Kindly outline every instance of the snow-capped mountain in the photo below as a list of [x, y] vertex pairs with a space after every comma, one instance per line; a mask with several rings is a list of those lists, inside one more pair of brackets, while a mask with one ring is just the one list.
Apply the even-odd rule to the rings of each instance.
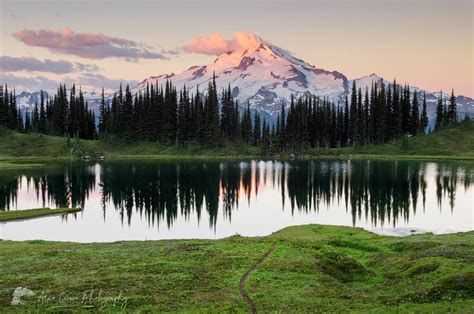
[[252, 109], [253, 108], [273, 116], [280, 110], [282, 103], [288, 103], [292, 94], [296, 98], [308, 94], [326, 97], [335, 102], [340, 101], [348, 91], [349, 81], [343, 74], [336, 71], [331, 72], [321, 69], [294, 57], [285, 50], [262, 42], [251, 49], [239, 49], [219, 55], [211, 64], [200, 66], [193, 66], [179, 74], [152, 76], [142, 81], [134, 90], [144, 89], [148, 83], [162, 82], [169, 78], [179, 90], [185, 85], [194, 91], [198, 85], [201, 92], [205, 90], [214, 73], [219, 90], [231, 84], [233, 96], [239, 101], [241, 106], [246, 106], [248, 100]]
[[[133, 93], [145, 89], [147, 84], [164, 84], [166, 80], [170, 80], [180, 90], [184, 85], [194, 93], [198, 86], [201, 93], [205, 93], [209, 82], [215, 73], [218, 89], [222, 89], [230, 84], [232, 88], [232, 94], [243, 108], [249, 102], [252, 109], [258, 110], [264, 116], [275, 118], [281, 108], [281, 104], [288, 106], [292, 95], [296, 98], [306, 95], [314, 95], [327, 98], [335, 103], [342, 103], [346, 95], [350, 95], [352, 82], [355, 81], [357, 88], [370, 88], [371, 84], [384, 82], [386, 85], [392, 82], [374, 74], [351, 80], [340, 72], [321, 69], [297, 58], [287, 51], [277, 47], [262, 40], [254, 45], [236, 49], [220, 55], [210, 64], [201, 66], [193, 66], [178, 74], [165, 74], [153, 76], [145, 79], [132, 89]], [[35, 101], [39, 96], [39, 92], [31, 93], [24, 92], [18, 95], [18, 102], [23, 110], [32, 110]], [[457, 96], [458, 111], [461, 117], [467, 112], [474, 116], [474, 100], [468, 97]], [[440, 93], [426, 91], [428, 113], [431, 121], [435, 114], [435, 106]], [[93, 92], [84, 95], [88, 102], [90, 108], [97, 111], [100, 100], [100, 94]], [[411, 91], [421, 93], [426, 92], [416, 87], [411, 87]], [[447, 98], [448, 94], [443, 94], [443, 98]], [[106, 97], [111, 98], [111, 94]]]
[[[327, 98], [335, 103], [344, 101], [345, 95], [350, 95], [352, 83], [355, 80], [357, 88], [369, 89], [374, 82], [379, 84], [383, 81], [385, 85], [393, 82], [373, 74], [352, 80], [348, 79], [344, 74], [336, 71], [328, 71], [314, 66], [295, 57], [290, 53], [273, 45], [263, 42], [251, 49], [239, 49], [222, 54], [210, 64], [202, 66], [193, 66], [178, 74], [167, 74], [152, 76], [144, 80], [135, 87], [134, 91], [142, 90], [148, 84], [170, 80], [179, 89], [184, 86], [194, 91], [198, 85], [200, 92], [205, 92], [209, 81], [215, 72], [218, 89], [222, 89], [230, 84], [232, 88], [233, 95], [243, 108], [249, 102], [252, 109], [258, 110], [261, 114], [272, 117], [276, 116], [280, 110], [282, 103], [288, 106], [292, 95], [296, 98], [306, 95], [314, 95]], [[435, 115], [435, 106], [440, 93], [421, 90], [416, 87], [411, 87], [412, 95], [415, 90], [420, 94], [426, 92], [428, 113], [430, 118]], [[474, 115], [474, 100], [468, 97], [457, 96], [458, 107], [461, 117], [466, 112]], [[449, 98], [448, 94], [443, 94], [443, 98]], [[421, 95], [419, 99], [421, 105]]]
[[[19, 94], [16, 95], [17, 107], [23, 111], [26, 111], [33, 110], [36, 102], [39, 104], [40, 102], [40, 91], [31, 93], [29, 92], [24, 91]], [[49, 94], [46, 92], [43, 93], [44, 99], [46, 99], [49, 97]]]

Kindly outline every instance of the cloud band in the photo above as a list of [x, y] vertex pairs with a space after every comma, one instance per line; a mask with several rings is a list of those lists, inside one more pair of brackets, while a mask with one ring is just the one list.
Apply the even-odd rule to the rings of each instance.
[[134, 61], [140, 59], [164, 59], [167, 57], [162, 53], [154, 51], [150, 47], [138, 42], [131, 40], [108, 36], [101, 33], [96, 34], [86, 33], [77, 33], [68, 28], [65, 28], [58, 31], [48, 30], [31, 30], [25, 29], [13, 34], [16, 39], [29, 46], [46, 48], [52, 52], [73, 55], [84, 58], [95, 59], [101, 59], [113, 57], [122, 58], [130, 61]]

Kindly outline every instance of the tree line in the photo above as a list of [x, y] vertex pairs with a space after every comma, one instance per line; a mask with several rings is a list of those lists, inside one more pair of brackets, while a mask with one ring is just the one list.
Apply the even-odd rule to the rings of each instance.
[[[181, 146], [194, 143], [206, 146], [219, 147], [227, 143], [236, 143], [261, 147], [274, 150], [289, 151], [310, 148], [322, 148], [382, 144], [404, 136], [413, 136], [427, 132], [428, 120], [425, 93], [420, 94], [415, 90], [412, 95], [409, 86], [400, 87], [395, 81], [387, 86], [375, 83], [364, 91], [353, 82], [351, 93], [342, 104], [336, 104], [325, 98], [307, 96], [295, 100], [293, 96], [287, 109], [283, 103], [277, 118], [272, 120], [261, 117], [257, 110], [252, 110], [249, 103], [240, 113], [240, 105], [233, 97], [230, 85], [218, 93], [215, 75], [204, 94], [199, 91], [199, 87], [193, 92], [185, 87], [178, 91], [171, 81], [166, 81], [164, 86], [152, 83], [133, 95], [128, 84], [123, 91], [122, 84], [110, 101], [106, 99], [103, 89], [99, 109], [98, 122], [84, 97], [82, 91], [77, 92], [74, 84], [68, 93], [65, 85], [60, 85], [54, 97], [44, 99], [42, 91], [33, 112], [23, 115], [17, 107], [15, 93], [9, 92], [6, 85], [0, 96], [0, 125], [21, 132], [33, 132], [85, 139], [158, 141], [165, 144]], [[448, 105], [440, 93], [436, 112], [435, 131], [458, 122], [455, 96], [453, 90]]]
[[24, 133], [28, 133], [32, 132], [36, 133], [69, 137], [71, 138], [92, 139], [97, 139], [97, 131], [94, 112], [89, 109], [88, 105], [81, 90], [77, 94], [75, 85], [72, 86], [69, 92], [69, 96], [65, 85], [60, 84], [55, 95], [50, 98], [45, 98], [43, 90], [40, 93], [40, 100], [36, 102], [32, 112], [26, 111], [23, 115], [17, 104], [15, 91], [8, 91], [8, 86], [5, 86], [0, 94], [0, 127], [4, 127]]

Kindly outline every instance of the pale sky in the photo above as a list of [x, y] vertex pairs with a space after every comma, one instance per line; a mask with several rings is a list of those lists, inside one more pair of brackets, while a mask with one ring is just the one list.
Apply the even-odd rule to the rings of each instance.
[[[219, 33], [225, 38], [230, 38], [236, 32], [250, 32], [275, 45], [290, 51], [297, 57], [320, 68], [339, 71], [351, 79], [375, 73], [389, 80], [394, 79], [431, 91], [455, 89], [455, 93], [473, 97], [473, 32], [473, 0], [467, 0], [403, 0], [397, 1], [371, 0], [281, 1], [259, 0], [219, 1], [215, 0], [159, 1], [25, 1], [0, 0], [0, 58], [0, 81], [28, 89], [50, 89], [58, 82], [78, 82], [85, 87], [98, 88], [102, 86], [111, 89], [121, 81], [135, 83], [149, 76], [181, 71], [193, 65], [210, 63], [216, 56], [186, 52], [182, 48], [196, 37]], [[100, 40], [100, 49], [90, 51], [88, 44]]]

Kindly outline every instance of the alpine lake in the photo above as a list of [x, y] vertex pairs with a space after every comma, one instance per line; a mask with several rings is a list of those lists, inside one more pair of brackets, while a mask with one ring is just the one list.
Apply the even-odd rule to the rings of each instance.
[[450, 233], [474, 230], [473, 199], [474, 163], [455, 161], [430, 162], [401, 160], [397, 161], [379, 160], [243, 160], [188, 160], [100, 161], [56, 163], [37, 169], [0, 171], [0, 210], [20, 210], [48, 207], [54, 208], [79, 207], [83, 210], [77, 213], [0, 223], [0, 240], [43, 240], [85, 242], [107, 242], [124, 240], [189, 239], [193, 238], [210, 239], [223, 238], [237, 234], [245, 236], [264, 236], [288, 226], [310, 224], [337, 225], [359, 227], [379, 234], [400, 236], [423, 232]]

